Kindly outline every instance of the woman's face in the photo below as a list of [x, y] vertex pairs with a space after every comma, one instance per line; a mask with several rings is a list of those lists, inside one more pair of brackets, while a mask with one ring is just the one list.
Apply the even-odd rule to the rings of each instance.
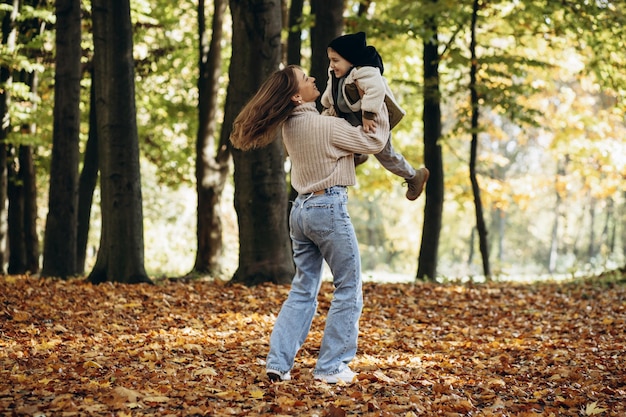
[[299, 89], [298, 93], [299, 99], [305, 102], [314, 102], [321, 95], [315, 83], [315, 78], [307, 76], [303, 71], [299, 69], [294, 69], [295, 73], [299, 83]]
[[330, 63], [330, 68], [334, 73], [335, 77], [340, 78], [346, 75], [352, 67], [353, 65], [339, 54], [332, 48], [328, 48], [327, 52]]

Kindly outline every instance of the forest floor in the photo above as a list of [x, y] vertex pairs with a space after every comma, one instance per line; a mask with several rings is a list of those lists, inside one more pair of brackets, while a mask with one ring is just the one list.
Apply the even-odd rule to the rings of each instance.
[[288, 292], [288, 286], [263, 285], [252, 288], [202, 280], [187, 282], [163, 280], [156, 285], [89, 284], [82, 280], [63, 281], [6, 275], [0, 278], [0, 415], [15, 416], [317, 416], [322, 417], [361, 416], [626, 416], [626, 286], [623, 279], [551, 283], [434, 284], [364, 283], [365, 306], [360, 325], [359, 352], [350, 366], [360, 374], [352, 384], [329, 385], [311, 378], [327, 309], [332, 297], [332, 284], [324, 282], [319, 299], [319, 313], [292, 372], [293, 381], [270, 383], [264, 373], [269, 334], [281, 304]]

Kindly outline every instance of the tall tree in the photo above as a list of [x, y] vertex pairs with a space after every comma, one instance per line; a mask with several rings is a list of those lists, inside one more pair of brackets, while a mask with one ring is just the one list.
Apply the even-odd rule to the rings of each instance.
[[[626, 188], [621, 193], [621, 202], [622, 200], [621, 208], [618, 212], [619, 222], [621, 227], [620, 234], [622, 245], [622, 258], [623, 262], [622, 267], [622, 271], [626, 272], [626, 244], [622, 243], [626, 241]], [[624, 280], [626, 280], [626, 276], [623, 276]]]
[[77, 274], [84, 274], [91, 215], [94, 192], [97, 185], [98, 175], [98, 151], [97, 122], [95, 98], [95, 86], [92, 67], [91, 75], [88, 136], [83, 158], [83, 164], [79, 179], [78, 188], [77, 239]]
[[92, 0], [94, 51], [94, 76], [96, 101], [100, 176], [102, 224], [100, 244], [95, 265], [88, 278], [93, 283], [112, 281], [128, 283], [151, 282], [146, 273], [144, 263], [143, 216], [135, 101], [134, 70], [132, 27], [129, 0]]
[[50, 170], [49, 205], [44, 240], [44, 252], [42, 276], [51, 276], [63, 278], [77, 274], [77, 247], [78, 178], [80, 114], [81, 45], [81, 0], [55, 0], [56, 22], [55, 90], [52, 156]]
[[[7, 194], [9, 203], [8, 208], [9, 263], [8, 272], [18, 274], [39, 272], [39, 262], [40, 252], [37, 225], [38, 214], [37, 205], [37, 185], [33, 139], [38, 131], [37, 119], [33, 116], [37, 113], [39, 98], [39, 75], [34, 66], [44, 63], [42, 50], [35, 48], [27, 48], [26, 45], [36, 45], [45, 32], [47, 20], [51, 18], [51, 14], [47, 13], [45, 2], [42, 6], [38, 0], [31, 0], [23, 3], [15, 0], [11, 12], [18, 16], [14, 42], [15, 51], [24, 51], [12, 60], [12, 84], [15, 88], [14, 93], [21, 90], [21, 94], [14, 95], [18, 100], [13, 101], [13, 106], [15, 121], [9, 119], [9, 125], [19, 129], [11, 132], [13, 137], [9, 146]], [[20, 107], [24, 110], [20, 116], [16, 116], [16, 109]]]
[[220, 208], [223, 191], [229, 170], [228, 163], [230, 152], [223, 135], [217, 147], [215, 141], [218, 88], [221, 71], [221, 46], [223, 35], [223, 22], [227, 4], [225, 0], [214, 0], [211, 40], [209, 44], [205, 13], [205, 0], [199, 0], [198, 8], [199, 56], [198, 103], [198, 117], [199, 121], [196, 142], [196, 185], [198, 198], [197, 213], [197, 251], [193, 270], [197, 273], [215, 273], [220, 269], [223, 249], [222, 239], [223, 231], [223, 223]]
[[[12, 82], [12, 70], [8, 62], [1, 62], [0, 65], [0, 273], [5, 273], [5, 265], [8, 260], [7, 252], [8, 246], [8, 210], [7, 201], [8, 193], [7, 189], [8, 183], [8, 147], [7, 140], [11, 127], [10, 113], [9, 111], [11, 99], [10, 94], [10, 86]], [[4, 5], [14, 3], [10, 12], [5, 12], [2, 19], [2, 47], [9, 53], [14, 53], [16, 45], [16, 30], [15, 23], [17, 19], [18, 12], [19, 0], [14, 0], [11, 2], [3, 2]]]
[[[424, 36], [423, 63], [424, 70], [423, 81], [424, 108], [423, 113], [424, 139], [424, 159], [426, 168], [430, 171], [430, 176], [425, 189], [426, 199], [424, 212], [423, 229], [420, 249], [418, 257], [418, 268], [416, 278], [422, 280], [435, 280], [437, 275], [438, 249], [442, 220], [444, 193], [444, 178], [442, 152], [439, 141], [441, 137], [441, 109], [439, 85], [439, 63], [440, 57], [439, 50], [437, 17], [434, 6], [424, 18], [424, 25], [426, 32]], [[437, 0], [429, 0], [436, 5]]]
[[[279, 139], [264, 148], [248, 152], [233, 150], [235, 193], [235, 206], [238, 216], [240, 250], [238, 268], [231, 281], [253, 285], [263, 282], [291, 283], [295, 269], [293, 263], [287, 224], [287, 186], [284, 165], [284, 146]], [[233, 20], [232, 54], [229, 71], [230, 82], [228, 87], [224, 120], [221, 139], [229, 138], [234, 118], [270, 73], [278, 69], [281, 57], [281, 40], [282, 20], [280, 3], [263, 0], [230, 0], [230, 7]]]
[[288, 19], [287, 24], [288, 32], [286, 52], [286, 63], [289, 65], [301, 65], [301, 50], [302, 42], [301, 38], [302, 34], [302, 16], [304, 0], [291, 0], [288, 12]]
[[311, 76], [315, 77], [318, 88], [323, 91], [326, 86], [328, 78], [328, 67], [329, 63], [327, 53], [327, 46], [334, 38], [342, 34], [344, 27], [343, 15], [345, 7], [345, 0], [310, 0], [311, 12], [315, 18], [315, 23], [311, 29], [311, 67], [310, 72]]
[[479, 102], [479, 98], [477, 88], [477, 74], [479, 65], [476, 53], [476, 28], [478, 16], [479, 4], [479, 0], [473, 0], [473, 8], [470, 33], [470, 52], [471, 56], [470, 63], [470, 82], [469, 86], [470, 90], [471, 116], [471, 134], [470, 159], [469, 166], [470, 178], [474, 199], [476, 222], [476, 229], [478, 233], [479, 245], [482, 258], [483, 272], [486, 277], [490, 278], [489, 250], [487, 236], [487, 230], [484, 218], [480, 189], [477, 177], [476, 168], [478, 149], [479, 117], [480, 113]]

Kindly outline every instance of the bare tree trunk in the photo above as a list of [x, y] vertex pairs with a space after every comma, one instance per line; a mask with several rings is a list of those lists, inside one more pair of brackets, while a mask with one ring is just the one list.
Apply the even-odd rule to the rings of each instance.
[[88, 278], [93, 283], [112, 281], [127, 283], [151, 282], [145, 271], [144, 258], [143, 220], [138, 138], [136, 119], [132, 28], [130, 12], [130, 0], [92, 0], [94, 44], [94, 67], [98, 131], [98, 144], [99, 166], [101, 174], [102, 214], [101, 240], [96, 263]]
[[212, 26], [212, 38], [209, 46], [207, 39], [207, 31], [205, 21], [205, 1], [199, 0], [198, 13], [200, 48], [199, 70], [200, 74], [198, 82], [199, 97], [198, 110], [199, 124], [196, 141], [196, 183], [198, 199], [197, 214], [197, 251], [193, 272], [214, 274], [220, 271], [223, 248], [223, 229], [222, 214], [220, 209], [223, 191], [229, 171], [228, 162], [230, 153], [228, 147], [222, 140], [217, 147], [215, 142], [217, 103], [217, 96], [221, 71], [221, 43], [223, 36], [223, 22], [227, 4], [225, 0], [214, 0], [214, 8]]
[[316, 78], [316, 83], [321, 92], [326, 87], [328, 76], [328, 70], [329, 62], [327, 54], [327, 45], [335, 38], [341, 35], [344, 27], [343, 14], [345, 7], [345, 0], [310, 0], [311, 12], [315, 17], [315, 23], [311, 30], [311, 64], [310, 75]]
[[303, 6], [304, 0], [291, 0], [288, 15], [288, 21], [287, 25], [288, 31], [286, 61], [288, 65], [291, 64], [301, 66], [301, 45], [302, 27], [301, 29]]
[[358, 15], [359, 16], [361, 16], [368, 12], [368, 10], [372, 3], [372, 0], [362, 0], [359, 2]]
[[53, 139], [52, 154], [50, 171], [49, 206], [45, 231], [42, 276], [50, 276], [66, 278], [77, 274], [78, 170], [79, 156], [81, 55], [81, 0], [56, 0], [55, 7], [57, 21], [56, 30], [55, 89]]
[[[7, 179], [8, 175], [7, 166], [7, 148], [5, 141], [4, 134], [0, 133], [0, 274], [4, 274], [6, 271], [6, 266], [8, 258], [8, 238], [8, 222], [7, 199]], [[3, 107], [4, 98], [0, 96], [0, 109]], [[1, 110], [0, 110], [0, 115], [5, 113]], [[0, 120], [4, 119], [2, 116]], [[1, 132], [4, 129], [0, 129]]]
[[[238, 215], [240, 248], [238, 268], [231, 281], [253, 285], [265, 282], [290, 283], [295, 273], [287, 224], [287, 187], [284, 166], [284, 146], [279, 139], [262, 149], [248, 152], [233, 150], [235, 193], [235, 208]], [[282, 25], [280, 4], [264, 0], [243, 1], [239, 0], [230, 0], [230, 7], [233, 20], [233, 31], [232, 54], [229, 72], [229, 82], [222, 136], [223, 140], [229, 138], [235, 117], [269, 74], [277, 70], [281, 59], [280, 41]]]
[[[9, 88], [12, 83], [12, 75], [11, 68], [4, 62], [0, 64], [0, 84], [6, 88], [0, 88], [0, 273], [5, 273], [7, 264], [10, 258], [10, 247], [9, 236], [10, 234], [8, 216], [10, 215], [8, 202], [9, 186], [8, 182], [10, 174], [8, 170], [10, 146], [5, 143], [11, 129], [11, 123], [9, 111], [11, 99], [9, 92]], [[15, 52], [17, 31], [16, 32], [15, 23], [18, 15], [20, 0], [12, 0], [12, 13], [5, 13], [2, 22], [2, 44], [8, 54]]]
[[[37, 233], [37, 198], [36, 175], [31, 146], [25, 145], [18, 145], [11, 148], [8, 176], [7, 194], [9, 203], [8, 212], [9, 259], [8, 272], [12, 274], [22, 274], [29, 273], [34, 274], [39, 272], [39, 237]], [[36, 77], [31, 73], [22, 72], [21, 76], [25, 78], [20, 81], [36, 90]], [[23, 131], [30, 134], [34, 134], [36, 126], [32, 125], [24, 125]]]
[[95, 98], [95, 86], [93, 72], [92, 70], [91, 75], [89, 126], [88, 136], [83, 159], [83, 166], [79, 177], [78, 194], [77, 235], [77, 274], [84, 274], [91, 214], [94, 192], [97, 185], [98, 175], [98, 149], [97, 122]]
[[506, 221], [506, 212], [500, 208], [496, 208], [495, 211], [495, 220], [493, 226], [498, 232], [496, 237], [495, 244], [497, 247], [497, 258], [498, 262], [502, 262], [504, 258], [504, 238]]
[[561, 184], [566, 173], [568, 159], [566, 157], [557, 163], [557, 169], [555, 181], [555, 196], [554, 219], [551, 234], [551, 238], [548, 265], [548, 273], [554, 273], [557, 267], [559, 242], [559, 235], [562, 204], [561, 188]]
[[487, 280], [490, 280], [491, 274], [489, 260], [489, 251], [487, 235], [487, 229], [485, 224], [479, 185], [476, 173], [476, 165], [478, 141], [479, 100], [476, 85], [476, 77], [478, 66], [476, 51], [476, 25], [478, 14], [479, 0], [474, 0], [471, 27], [471, 39], [470, 48], [471, 58], [470, 75], [471, 113], [471, 124], [472, 138], [471, 142], [469, 170], [474, 200], [476, 220], [476, 227], [478, 234], [479, 242], [479, 246], [482, 258], [483, 272]]
[[33, 274], [39, 273], [40, 268], [39, 261], [40, 251], [39, 238], [37, 230], [37, 221], [38, 217], [37, 208], [37, 191], [36, 172], [33, 157], [33, 150], [31, 146], [21, 146], [19, 150], [20, 172], [20, 177], [22, 178], [24, 203], [24, 215], [23, 219], [24, 223], [25, 251], [26, 272]]
[[590, 219], [589, 232], [589, 239], [587, 253], [587, 257], [589, 261], [593, 260], [597, 253], [596, 238], [595, 234], [596, 220], [596, 213], [597, 199], [590, 194], [589, 197], [589, 215]]
[[26, 237], [24, 227], [24, 190], [23, 183], [20, 177], [19, 163], [15, 163], [19, 160], [19, 147], [10, 146], [8, 172], [8, 185], [7, 189], [9, 205], [8, 206], [8, 244], [9, 250], [8, 269], [8, 273], [14, 275], [19, 274], [23, 274], [27, 272], [26, 252]]
[[606, 200], [606, 214], [605, 221], [601, 236], [601, 241], [606, 243], [607, 248], [610, 255], [614, 255], [615, 247], [616, 226], [615, 209], [615, 203], [613, 197], [608, 197]]
[[[425, 189], [426, 196], [421, 244], [418, 259], [418, 268], [416, 278], [420, 280], [436, 280], [437, 274], [438, 250], [442, 220], [444, 193], [444, 181], [442, 151], [439, 142], [441, 134], [441, 116], [438, 66], [439, 58], [436, 16], [428, 16], [425, 20], [425, 27], [433, 35], [424, 40], [423, 62], [424, 66], [424, 109], [423, 114], [424, 136], [424, 153], [425, 165], [431, 173]], [[438, 0], [432, 0], [434, 4]]]
[[622, 193], [622, 204], [617, 217], [619, 220], [621, 234], [622, 250], [622, 257], [625, 261], [624, 262], [623, 268], [626, 269], [626, 189]]
[[[8, 272], [18, 274], [39, 272], [39, 237], [37, 231], [37, 187], [32, 147], [26, 143], [7, 146], [4, 142], [12, 130], [9, 109], [10, 98], [6, 88], [1, 88], [4, 92], [2, 106], [2, 136], [4, 151], [6, 175], [2, 181], [6, 181], [5, 203], [8, 199], [8, 206], [5, 218], [9, 218], [5, 229], [7, 238], [2, 243], [7, 242], [8, 262]], [[2, 79], [8, 86], [15, 80], [29, 87], [33, 105], [32, 109], [36, 111], [38, 75], [33, 71], [17, 70], [6, 66], [2, 70]], [[20, 0], [13, 0], [11, 13], [4, 14], [3, 29], [3, 43], [8, 51], [13, 52], [17, 49], [17, 30], [15, 26], [22, 6]], [[19, 22], [25, 27], [24, 42], [37, 38], [45, 28], [45, 23], [35, 17]], [[20, 127], [20, 132], [14, 132], [15, 135], [25, 134], [31, 135], [36, 132], [36, 124], [25, 124]], [[38, 7], [36, 2], [28, 6]]]

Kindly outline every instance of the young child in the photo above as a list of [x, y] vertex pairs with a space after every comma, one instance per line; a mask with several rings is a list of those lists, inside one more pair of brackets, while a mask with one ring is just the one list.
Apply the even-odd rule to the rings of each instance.
[[[386, 105], [389, 113], [391, 129], [401, 120], [406, 113], [396, 101], [383, 75], [384, 68], [381, 56], [373, 46], [366, 45], [366, 36], [364, 32], [353, 34], [343, 35], [331, 41], [328, 47], [328, 57], [330, 62], [328, 83], [321, 99], [322, 106], [326, 109], [333, 109], [337, 116], [344, 118], [354, 126], [361, 125], [366, 133], [375, 129], [374, 117], [382, 105]], [[395, 151], [391, 143], [391, 135], [384, 149], [379, 153], [374, 155], [385, 169], [403, 178], [409, 187], [406, 193], [407, 200], [415, 200], [421, 194], [429, 176], [429, 171], [424, 167], [417, 170], [411, 166], [401, 154]], [[354, 154], [355, 164], [358, 165], [366, 161], [368, 155]]]

